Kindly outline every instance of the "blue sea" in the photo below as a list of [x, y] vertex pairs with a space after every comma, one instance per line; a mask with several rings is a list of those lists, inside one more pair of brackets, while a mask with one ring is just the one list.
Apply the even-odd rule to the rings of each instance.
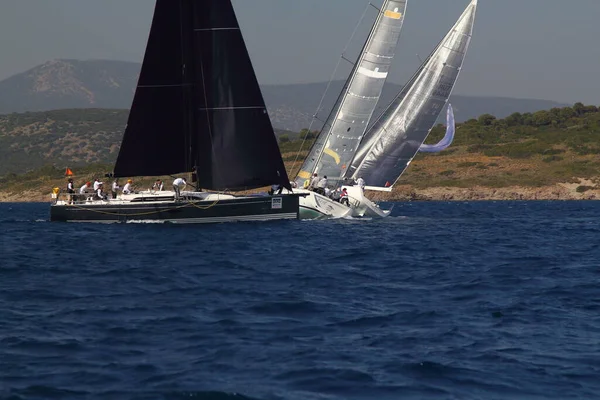
[[104, 399], [294, 400], [503, 399], [600, 399], [600, 202], [408, 202], [395, 204], [392, 217], [382, 220], [291, 221], [184, 226], [161, 224], [122, 224], [108, 225], [49, 223], [49, 204], [0, 204], [0, 399]]

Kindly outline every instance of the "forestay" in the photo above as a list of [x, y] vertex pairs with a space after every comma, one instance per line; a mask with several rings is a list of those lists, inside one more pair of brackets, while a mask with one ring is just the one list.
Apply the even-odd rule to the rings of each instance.
[[433, 127], [441, 111], [448, 100], [460, 72], [471, 39], [476, 12], [477, 0], [473, 0], [456, 23], [397, 96], [377, 120], [366, 134], [347, 173], [347, 177], [363, 178], [370, 189], [381, 190], [389, 190], [407, 167]]
[[341, 178], [353, 157], [367, 127], [379, 99], [393, 59], [403, 23], [407, 0], [386, 0], [377, 17], [369, 36], [337, 102], [296, 178], [299, 185], [314, 172], [328, 176], [330, 184]]

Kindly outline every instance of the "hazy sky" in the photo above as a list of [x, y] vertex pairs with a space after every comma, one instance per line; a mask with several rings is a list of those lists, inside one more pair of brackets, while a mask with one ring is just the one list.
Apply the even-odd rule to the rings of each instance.
[[[454, 93], [459, 94], [504, 96], [600, 104], [600, 0], [480, 0], [473, 41]], [[154, 7], [154, 0], [0, 0], [0, 80], [49, 60], [57, 58], [91, 59], [96, 58], [141, 61]], [[368, 0], [234, 0], [236, 11], [260, 82], [264, 84], [327, 81], [332, 73], [340, 54], [367, 5]], [[390, 81], [403, 84], [421, 64], [417, 55], [424, 59], [461, 14], [469, 0], [409, 0], [404, 27]], [[376, 13], [369, 9], [355, 44], [364, 39]], [[350, 70], [343, 63], [337, 76], [342, 77]], [[370, 0], [380, 6], [383, 0]], [[356, 57], [351, 50], [348, 56]]]

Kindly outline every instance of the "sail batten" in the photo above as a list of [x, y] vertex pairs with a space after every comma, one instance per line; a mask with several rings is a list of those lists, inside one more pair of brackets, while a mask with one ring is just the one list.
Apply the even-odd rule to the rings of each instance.
[[153, 176], [195, 171], [199, 186], [206, 189], [222, 190], [249, 189], [278, 183], [291, 189], [274, 133], [241, 31], [230, 0], [157, 0], [142, 69], [120, 151], [114, 170], [115, 176]]
[[299, 185], [314, 173], [327, 176], [332, 183], [341, 178], [353, 157], [355, 150], [371, 119], [389, 72], [403, 24], [407, 0], [385, 0], [376, 20], [347, 81], [337, 101], [299, 172], [296, 178]]
[[471, 39], [475, 17], [477, 1], [472, 1], [455, 24], [396, 97], [388, 106], [365, 135], [345, 176], [355, 178], [362, 177], [370, 186], [387, 188], [392, 187], [406, 169], [433, 127], [441, 111], [447, 102], [459, 75]]

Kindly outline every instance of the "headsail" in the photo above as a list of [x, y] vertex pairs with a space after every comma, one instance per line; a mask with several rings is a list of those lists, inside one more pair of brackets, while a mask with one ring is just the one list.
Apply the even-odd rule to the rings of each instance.
[[451, 104], [448, 104], [446, 123], [446, 132], [444, 136], [438, 143], [430, 145], [423, 144], [419, 147], [419, 151], [429, 153], [437, 153], [442, 151], [448, 148], [451, 144], [454, 138], [455, 131], [456, 129], [455, 124], [455, 120], [453, 110]]
[[336, 104], [296, 178], [299, 185], [314, 172], [327, 176], [331, 182], [341, 178], [349, 165], [369, 123], [380, 96], [393, 59], [403, 23], [407, 0], [385, 0], [369, 36]]
[[363, 178], [371, 189], [389, 190], [401, 175], [417, 152], [434, 125], [444, 105], [448, 100], [460, 72], [471, 38], [476, 14], [477, 0], [472, 0], [455, 25], [447, 34], [398, 95], [390, 104], [366, 134], [347, 174], [348, 177]]
[[114, 171], [115, 176], [153, 176], [190, 172], [196, 168], [199, 187], [209, 189], [222, 190], [260, 187], [278, 183], [290, 188], [289, 181], [257, 80], [230, 0], [157, 0], [150, 34], [139, 80], [124, 136]]

